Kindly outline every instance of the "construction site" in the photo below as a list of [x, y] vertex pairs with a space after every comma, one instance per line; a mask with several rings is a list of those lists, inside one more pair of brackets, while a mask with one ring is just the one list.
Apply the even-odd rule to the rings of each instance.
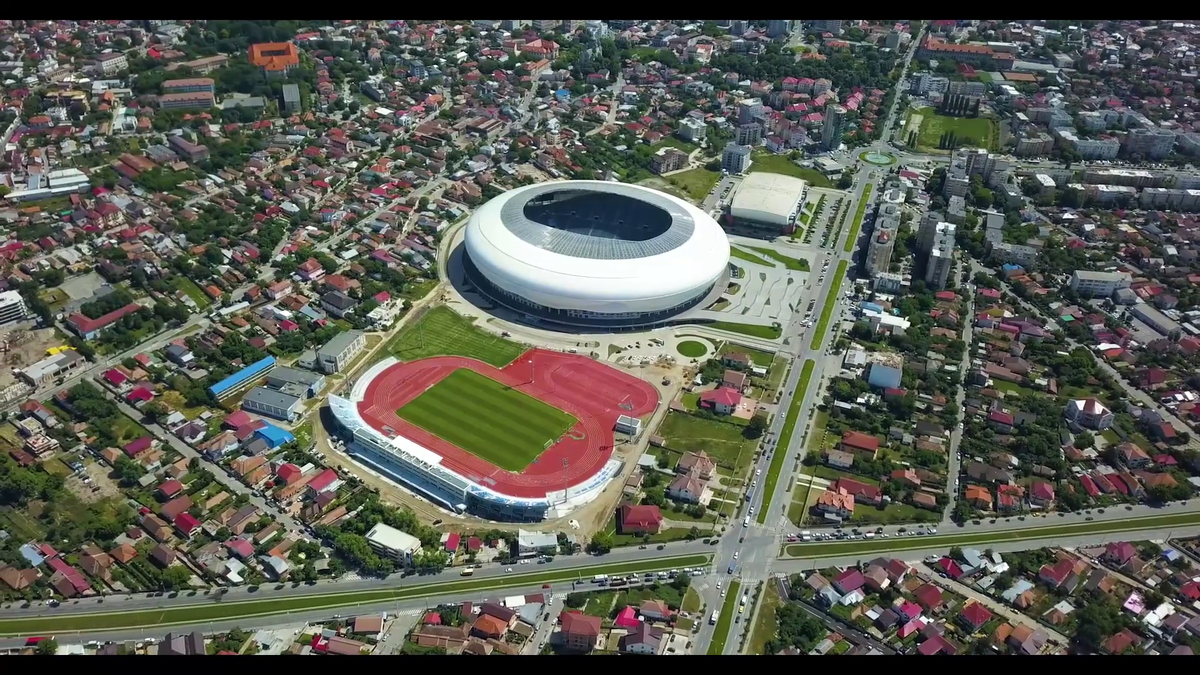
[[34, 329], [20, 328], [15, 324], [6, 330], [0, 330], [0, 361], [3, 365], [0, 369], [0, 405], [5, 405], [26, 395], [32, 388], [26, 382], [19, 380], [14, 371], [23, 369], [65, 348], [66, 338], [55, 328]]

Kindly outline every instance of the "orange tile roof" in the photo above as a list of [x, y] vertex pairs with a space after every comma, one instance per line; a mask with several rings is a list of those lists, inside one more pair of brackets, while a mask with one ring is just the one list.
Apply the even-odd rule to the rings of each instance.
[[296, 45], [291, 42], [283, 42], [279, 43], [261, 43], [250, 45], [249, 60], [254, 65], [269, 71], [283, 71], [299, 64], [299, 55]]

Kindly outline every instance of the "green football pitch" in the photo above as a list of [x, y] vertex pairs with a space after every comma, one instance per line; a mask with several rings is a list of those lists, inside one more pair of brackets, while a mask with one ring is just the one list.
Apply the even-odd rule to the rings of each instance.
[[507, 471], [520, 472], [577, 422], [573, 416], [535, 398], [468, 369], [457, 369], [396, 411], [399, 417], [478, 457]]

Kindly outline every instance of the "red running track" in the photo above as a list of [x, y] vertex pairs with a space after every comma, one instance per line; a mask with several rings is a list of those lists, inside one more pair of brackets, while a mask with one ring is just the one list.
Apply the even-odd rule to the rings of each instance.
[[[658, 401], [658, 390], [644, 381], [583, 356], [533, 348], [501, 370], [471, 358], [453, 356], [437, 357], [390, 366], [369, 383], [358, 407], [361, 416], [374, 428], [387, 436], [401, 435], [442, 456], [442, 465], [472, 481], [512, 497], [531, 498], [544, 497], [547, 492], [562, 490], [584, 483], [600, 471], [613, 454], [614, 425], [619, 414], [640, 417], [654, 411]], [[579, 421], [567, 434], [520, 473], [506, 471], [398, 417], [396, 411], [456, 369], [466, 368], [530, 395], [572, 415]]]

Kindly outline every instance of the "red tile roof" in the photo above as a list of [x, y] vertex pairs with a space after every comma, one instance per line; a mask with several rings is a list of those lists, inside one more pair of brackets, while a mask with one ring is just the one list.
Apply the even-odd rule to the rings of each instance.
[[854, 431], [846, 431], [843, 436], [841, 442], [853, 448], [873, 451], [878, 449], [880, 442], [878, 438], [872, 435]]
[[563, 633], [577, 637], [594, 638], [600, 636], [601, 626], [601, 618], [585, 615], [580, 612], [564, 612], [561, 616], [561, 629]]

